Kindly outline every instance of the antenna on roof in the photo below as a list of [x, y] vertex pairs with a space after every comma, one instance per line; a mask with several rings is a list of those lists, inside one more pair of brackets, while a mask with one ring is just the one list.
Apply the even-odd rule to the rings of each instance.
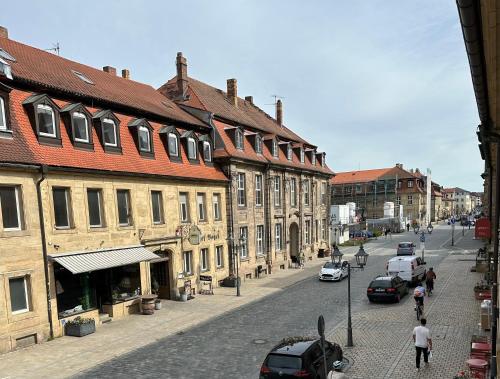
[[53, 44], [53, 47], [48, 49], [45, 49], [45, 51], [50, 51], [55, 52], [59, 57], [60, 53], [60, 45], [58, 41], [56, 44]]
[[273, 103], [265, 104], [266, 105], [276, 105], [278, 99], [285, 99], [285, 97], [275, 94], [271, 95], [270, 96], [274, 98], [274, 102]]

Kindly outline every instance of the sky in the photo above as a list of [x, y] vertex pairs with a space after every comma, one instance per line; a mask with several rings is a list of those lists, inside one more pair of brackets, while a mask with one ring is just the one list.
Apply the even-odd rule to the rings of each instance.
[[257, 106], [274, 116], [274, 95], [282, 96], [285, 125], [327, 153], [327, 163], [336, 172], [387, 167], [402, 163], [404, 168], [432, 169], [432, 180], [446, 187], [460, 187], [473, 191], [483, 191], [481, 175], [485, 166], [480, 157], [475, 131], [479, 121], [466, 54], [455, 2], [450, 0], [403, 1], [399, 0], [326, 0], [322, 1], [280, 0], [98, 1], [88, 0], [84, 4], [73, 1], [11, 1], [2, 5], [0, 25], [9, 28], [9, 38], [43, 49], [48, 49], [59, 43], [61, 56], [98, 68], [108, 65], [121, 69], [130, 69], [132, 79], [158, 87], [175, 75], [175, 54], [181, 50], [188, 61], [188, 75], [225, 91], [227, 78], [237, 78], [239, 97], [252, 95]]

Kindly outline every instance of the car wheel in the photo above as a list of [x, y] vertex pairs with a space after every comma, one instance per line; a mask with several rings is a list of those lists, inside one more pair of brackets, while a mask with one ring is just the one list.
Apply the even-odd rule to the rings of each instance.
[[369, 298], [368, 299], [370, 303], [374, 303], [374, 300]]

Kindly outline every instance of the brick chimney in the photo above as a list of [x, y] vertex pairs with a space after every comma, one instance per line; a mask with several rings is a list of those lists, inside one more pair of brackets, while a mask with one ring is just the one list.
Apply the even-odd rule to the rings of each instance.
[[399, 163], [396, 163], [396, 167], [402, 169], [403, 169], [403, 164]]
[[238, 106], [237, 99], [237, 80], [233, 78], [234, 79], [227, 79], [227, 96], [230, 103], [237, 107]]
[[122, 69], [122, 77], [125, 79], [130, 79], [130, 71], [127, 69]]
[[103, 69], [103, 71], [113, 75], [116, 75], [116, 68], [111, 66], [104, 66]]
[[246, 101], [252, 104], [253, 104], [253, 96], [246, 96], [245, 99]]
[[4, 38], [8, 39], [8, 29], [6, 27], [0, 26], [0, 38]]
[[276, 103], [276, 123], [280, 126], [284, 125], [283, 124], [283, 109], [282, 102], [279, 98]]
[[183, 57], [182, 52], [178, 52], [176, 59], [177, 81], [177, 90], [179, 95], [183, 97], [186, 95], [188, 86], [187, 65], [187, 61], [185, 57]]

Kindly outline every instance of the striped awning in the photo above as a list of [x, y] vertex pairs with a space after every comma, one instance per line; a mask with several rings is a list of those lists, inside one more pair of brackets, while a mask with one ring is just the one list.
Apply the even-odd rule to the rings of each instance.
[[60, 254], [53, 254], [49, 255], [50, 259], [60, 264], [74, 274], [94, 271], [137, 263], [143, 261], [148, 261], [160, 258], [159, 256], [151, 252], [142, 246], [129, 247], [109, 249], [104, 249], [95, 251], [66, 253]]

